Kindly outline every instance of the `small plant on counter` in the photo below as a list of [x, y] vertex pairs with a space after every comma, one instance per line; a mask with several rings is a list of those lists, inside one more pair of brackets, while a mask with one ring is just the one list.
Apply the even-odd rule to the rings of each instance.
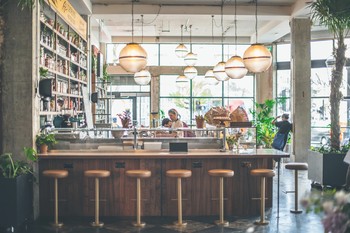
[[41, 148], [40, 149], [41, 153], [46, 153], [49, 146], [50, 148], [52, 145], [57, 143], [56, 139], [54, 134], [49, 134], [41, 133], [36, 136], [36, 145]]
[[242, 137], [242, 133], [241, 132], [237, 132], [237, 133], [226, 136], [226, 141], [230, 150], [233, 149], [233, 145], [234, 146], [238, 147], [239, 143], [239, 139]]
[[199, 128], [203, 128], [204, 126], [204, 122], [205, 120], [203, 115], [196, 115], [195, 117], [196, 123], [196, 127]]
[[126, 110], [122, 112], [124, 113], [118, 114], [116, 115], [120, 118], [122, 125], [123, 128], [129, 128], [129, 125], [131, 121], [131, 113], [129, 109]]

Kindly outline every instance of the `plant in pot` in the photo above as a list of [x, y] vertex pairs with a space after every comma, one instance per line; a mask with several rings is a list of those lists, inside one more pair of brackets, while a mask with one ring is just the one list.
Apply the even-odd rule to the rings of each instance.
[[52, 145], [57, 143], [56, 139], [54, 134], [49, 134], [41, 133], [36, 136], [36, 145], [40, 148], [40, 152], [43, 153], [47, 153], [48, 150]]
[[36, 151], [32, 148], [24, 148], [24, 158], [15, 159], [11, 152], [0, 155], [0, 228], [20, 227], [25, 221], [31, 219], [33, 214], [33, 175], [32, 164], [38, 160]]
[[205, 119], [204, 119], [203, 115], [196, 115], [195, 117], [196, 123], [196, 127], [199, 128], [204, 128], [204, 123]]
[[[335, 63], [332, 69], [330, 85], [330, 115], [331, 125], [330, 123], [331, 132], [330, 147], [328, 148], [324, 146], [317, 149], [313, 149], [308, 157], [309, 167], [309, 179], [317, 182], [323, 185], [338, 186], [344, 184], [345, 180], [347, 165], [343, 163], [345, 153], [344, 149], [340, 147], [340, 134], [341, 136], [339, 117], [340, 102], [343, 98], [341, 90], [343, 75], [343, 71], [346, 61], [345, 52], [347, 48], [344, 40], [348, 33], [350, 28], [350, 12], [348, 9], [348, 2], [341, 0], [316, 0], [310, 4], [311, 13], [311, 17], [313, 21], [318, 23], [327, 27], [329, 31], [333, 33], [336, 44], [333, 49], [333, 55], [335, 59]], [[337, 177], [327, 177], [337, 175]], [[327, 167], [331, 165], [333, 167]]]
[[116, 115], [120, 118], [122, 125], [123, 128], [129, 128], [131, 121], [131, 113], [129, 109], [126, 110], [122, 112], [124, 113], [118, 114]]

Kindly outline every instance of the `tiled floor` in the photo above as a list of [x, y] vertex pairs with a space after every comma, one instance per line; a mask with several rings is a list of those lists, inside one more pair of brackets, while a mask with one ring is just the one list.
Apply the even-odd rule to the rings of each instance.
[[[188, 222], [188, 226], [182, 229], [178, 229], [171, 224], [177, 218], [161, 217], [145, 217], [141, 219], [147, 223], [146, 227], [141, 229], [133, 227], [130, 223], [131, 219], [103, 218], [105, 225], [102, 229], [94, 228], [89, 226], [88, 219], [64, 219], [65, 226], [61, 229], [56, 229], [50, 226], [47, 220], [40, 220], [29, 226], [25, 233], [140, 233], [174, 233], [178, 232], [189, 233], [213, 233], [252, 232], [265, 233], [269, 232], [294, 233], [323, 233], [323, 229], [320, 216], [316, 215], [312, 213], [292, 214], [288, 211], [293, 208], [294, 198], [294, 194], [283, 194], [282, 190], [294, 190], [294, 176], [292, 171], [284, 169], [282, 163], [281, 170], [280, 218], [277, 218], [277, 177], [274, 178], [274, 196], [275, 198], [273, 208], [266, 212], [270, 224], [266, 226], [256, 226], [252, 223], [260, 217], [258, 216], [245, 219], [232, 217], [226, 217], [230, 222], [229, 227], [218, 227], [212, 223], [218, 217], [199, 217], [185, 218]], [[307, 172], [299, 172], [299, 187], [300, 197], [311, 190], [310, 182], [307, 178]]]

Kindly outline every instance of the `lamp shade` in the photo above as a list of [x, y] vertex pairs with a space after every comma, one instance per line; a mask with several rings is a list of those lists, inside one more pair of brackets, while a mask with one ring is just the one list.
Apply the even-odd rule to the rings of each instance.
[[228, 80], [228, 77], [225, 71], [225, 62], [222, 61], [218, 63], [217, 64], [213, 69], [213, 71], [215, 78], [219, 81], [224, 81]]
[[188, 51], [187, 47], [183, 44], [182, 43], [180, 44], [175, 48], [175, 52], [176, 56], [180, 58], [184, 58], [188, 53]]
[[225, 68], [226, 74], [232, 79], [239, 79], [243, 77], [247, 74], [248, 71], [243, 62], [243, 59], [239, 56], [232, 56], [226, 63]]
[[147, 54], [145, 50], [137, 43], [129, 43], [122, 49], [119, 55], [119, 60], [120, 66], [129, 72], [135, 73], [145, 68], [147, 64]]
[[188, 78], [185, 78], [187, 77], [183, 75], [179, 75], [176, 80], [176, 86], [181, 87], [185, 87], [187, 86], [189, 82]]
[[272, 60], [272, 56], [270, 52], [266, 47], [261, 44], [252, 44], [245, 52], [243, 58], [244, 64], [247, 69], [251, 72], [256, 73], [264, 72], [265, 71], [271, 66]]
[[185, 56], [184, 60], [186, 64], [186, 65], [190, 66], [194, 66], [196, 64], [197, 60], [197, 55], [191, 52], [190, 52]]
[[212, 69], [208, 70], [205, 74], [205, 82], [209, 85], [217, 85], [219, 82], [215, 77]]
[[186, 77], [187, 78], [191, 80], [191, 79], [195, 78], [198, 74], [198, 72], [196, 68], [192, 66], [187, 66], [184, 70], [184, 74]]
[[137, 84], [142, 85], [148, 85], [148, 83], [149, 83], [151, 79], [151, 75], [149, 71], [144, 69], [140, 71], [135, 73], [134, 75], [134, 79]]

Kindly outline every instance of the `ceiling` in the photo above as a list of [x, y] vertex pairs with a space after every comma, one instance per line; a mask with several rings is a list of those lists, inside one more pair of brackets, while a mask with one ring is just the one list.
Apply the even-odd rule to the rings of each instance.
[[[221, 27], [221, 12], [222, 0], [134, 0], [134, 41], [139, 42], [179, 42], [181, 39], [181, 25], [184, 25], [183, 40], [189, 43], [190, 31], [190, 25], [192, 25], [192, 42], [208, 42], [221, 43], [222, 30], [224, 42], [235, 42], [235, 0], [225, 0], [222, 7], [223, 17], [223, 27]], [[76, 3], [82, 1], [86, 6], [90, 5], [92, 14], [91, 23], [93, 33], [96, 33], [100, 41], [109, 42], [130, 42], [132, 33], [132, 0], [78, 0], [70, 1], [81, 14], [84, 9]], [[311, 0], [258, 0], [257, 17], [257, 22], [258, 42], [263, 43], [269, 43], [279, 41], [288, 40], [290, 30], [289, 21], [295, 17], [308, 17], [310, 13], [308, 5]], [[251, 43], [256, 42], [255, 15], [255, 0], [237, 0], [237, 13], [236, 17], [237, 35], [237, 43]], [[313, 30], [317, 31], [324, 30], [324, 28], [313, 26]], [[141, 15], [143, 15], [143, 24], [142, 19]]]

